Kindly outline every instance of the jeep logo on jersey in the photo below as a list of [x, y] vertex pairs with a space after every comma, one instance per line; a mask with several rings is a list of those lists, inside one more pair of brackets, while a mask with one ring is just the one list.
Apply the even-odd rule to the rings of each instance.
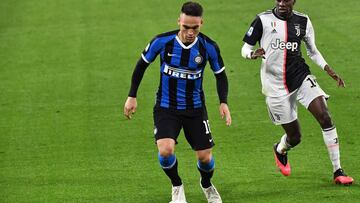
[[286, 43], [282, 41], [279, 40], [281, 39], [276, 39], [276, 41], [272, 43], [271, 44], [271, 48], [276, 49], [284, 50], [286, 48], [287, 50], [296, 51], [298, 47], [298, 43], [296, 42], [288, 42]]
[[165, 65], [163, 72], [167, 75], [177, 78], [186, 79], [194, 80], [199, 78], [203, 75], [202, 74], [201, 70], [196, 71], [184, 69], [179, 68], [171, 67], [167, 65]]

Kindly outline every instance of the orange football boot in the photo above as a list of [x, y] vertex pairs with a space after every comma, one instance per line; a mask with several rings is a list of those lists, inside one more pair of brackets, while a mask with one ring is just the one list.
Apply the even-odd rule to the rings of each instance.
[[352, 177], [348, 176], [344, 173], [343, 169], [339, 168], [341, 169], [338, 169], [338, 170], [334, 172], [334, 181], [336, 184], [347, 185], [351, 185], [353, 182], [354, 181]]
[[285, 176], [289, 176], [291, 172], [291, 169], [290, 164], [287, 158], [287, 153], [281, 154], [277, 152], [277, 148], [278, 144], [279, 143], [275, 144], [273, 148], [274, 152], [274, 156], [276, 164], [276, 165], [279, 169], [281, 173]]

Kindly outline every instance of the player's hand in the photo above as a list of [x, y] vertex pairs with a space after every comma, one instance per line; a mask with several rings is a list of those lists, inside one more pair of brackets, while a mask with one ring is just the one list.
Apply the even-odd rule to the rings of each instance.
[[132, 113], [133, 115], [136, 111], [137, 105], [137, 101], [135, 97], [128, 97], [125, 103], [124, 108], [124, 115], [127, 119], [131, 119], [132, 117]]
[[337, 81], [337, 83], [338, 87], [342, 87], [345, 88], [345, 83], [343, 79], [342, 78], [341, 79], [339, 75], [335, 73], [335, 71], [331, 69], [327, 64], [324, 69], [328, 74], [331, 77], [336, 81]]
[[221, 103], [219, 108], [220, 114], [222, 119], [224, 119], [225, 116], [226, 125], [229, 126], [231, 125], [231, 115], [227, 104], [225, 103]]
[[252, 51], [251, 58], [252, 59], [258, 59], [256, 58], [261, 57], [265, 59], [265, 58], [264, 54], [265, 56], [265, 50], [263, 48], [260, 48], [256, 49], [253, 53]]

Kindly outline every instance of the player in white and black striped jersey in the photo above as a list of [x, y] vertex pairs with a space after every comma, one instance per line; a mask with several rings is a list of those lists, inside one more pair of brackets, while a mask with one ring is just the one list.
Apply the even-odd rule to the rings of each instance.
[[[253, 59], [262, 58], [261, 73], [262, 91], [265, 96], [269, 112], [269, 116], [276, 125], [282, 125], [286, 134], [282, 136], [280, 142], [274, 145], [274, 151], [276, 163], [283, 175], [288, 176], [291, 171], [289, 162], [287, 158], [287, 151], [299, 144], [301, 139], [301, 134], [299, 124], [297, 117], [297, 106], [296, 102], [298, 101], [310, 111], [319, 123], [322, 129], [324, 141], [328, 148], [331, 161], [333, 165], [334, 179], [335, 183], [348, 185], [352, 183], [353, 179], [345, 174], [340, 165], [340, 158], [338, 137], [337, 132], [329, 113], [326, 102], [327, 96], [317, 83], [315, 76], [311, 75], [309, 68], [302, 56], [300, 47], [301, 41], [305, 42], [308, 56], [319, 66], [328, 73], [328, 75], [337, 81], [339, 87], [345, 87], [344, 81], [332, 70], [316, 47], [315, 42], [314, 30], [311, 22], [308, 16], [292, 10], [296, 0], [276, 0], [276, 6], [271, 10], [258, 14], [256, 18], [252, 23], [250, 28], [243, 39], [242, 56], [248, 59]], [[254, 47], [258, 41], [260, 48], [254, 49]]]

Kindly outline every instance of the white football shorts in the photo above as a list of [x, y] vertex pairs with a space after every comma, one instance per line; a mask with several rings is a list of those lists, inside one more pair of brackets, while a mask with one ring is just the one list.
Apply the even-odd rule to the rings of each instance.
[[326, 99], [330, 97], [324, 92], [316, 81], [316, 77], [312, 75], [308, 75], [304, 80], [300, 87], [289, 94], [279, 97], [266, 97], [266, 102], [268, 109], [269, 116], [272, 121], [276, 125], [286, 124], [292, 122], [297, 119], [297, 101], [302, 104], [306, 109], [314, 99], [320, 96], [324, 96]]

